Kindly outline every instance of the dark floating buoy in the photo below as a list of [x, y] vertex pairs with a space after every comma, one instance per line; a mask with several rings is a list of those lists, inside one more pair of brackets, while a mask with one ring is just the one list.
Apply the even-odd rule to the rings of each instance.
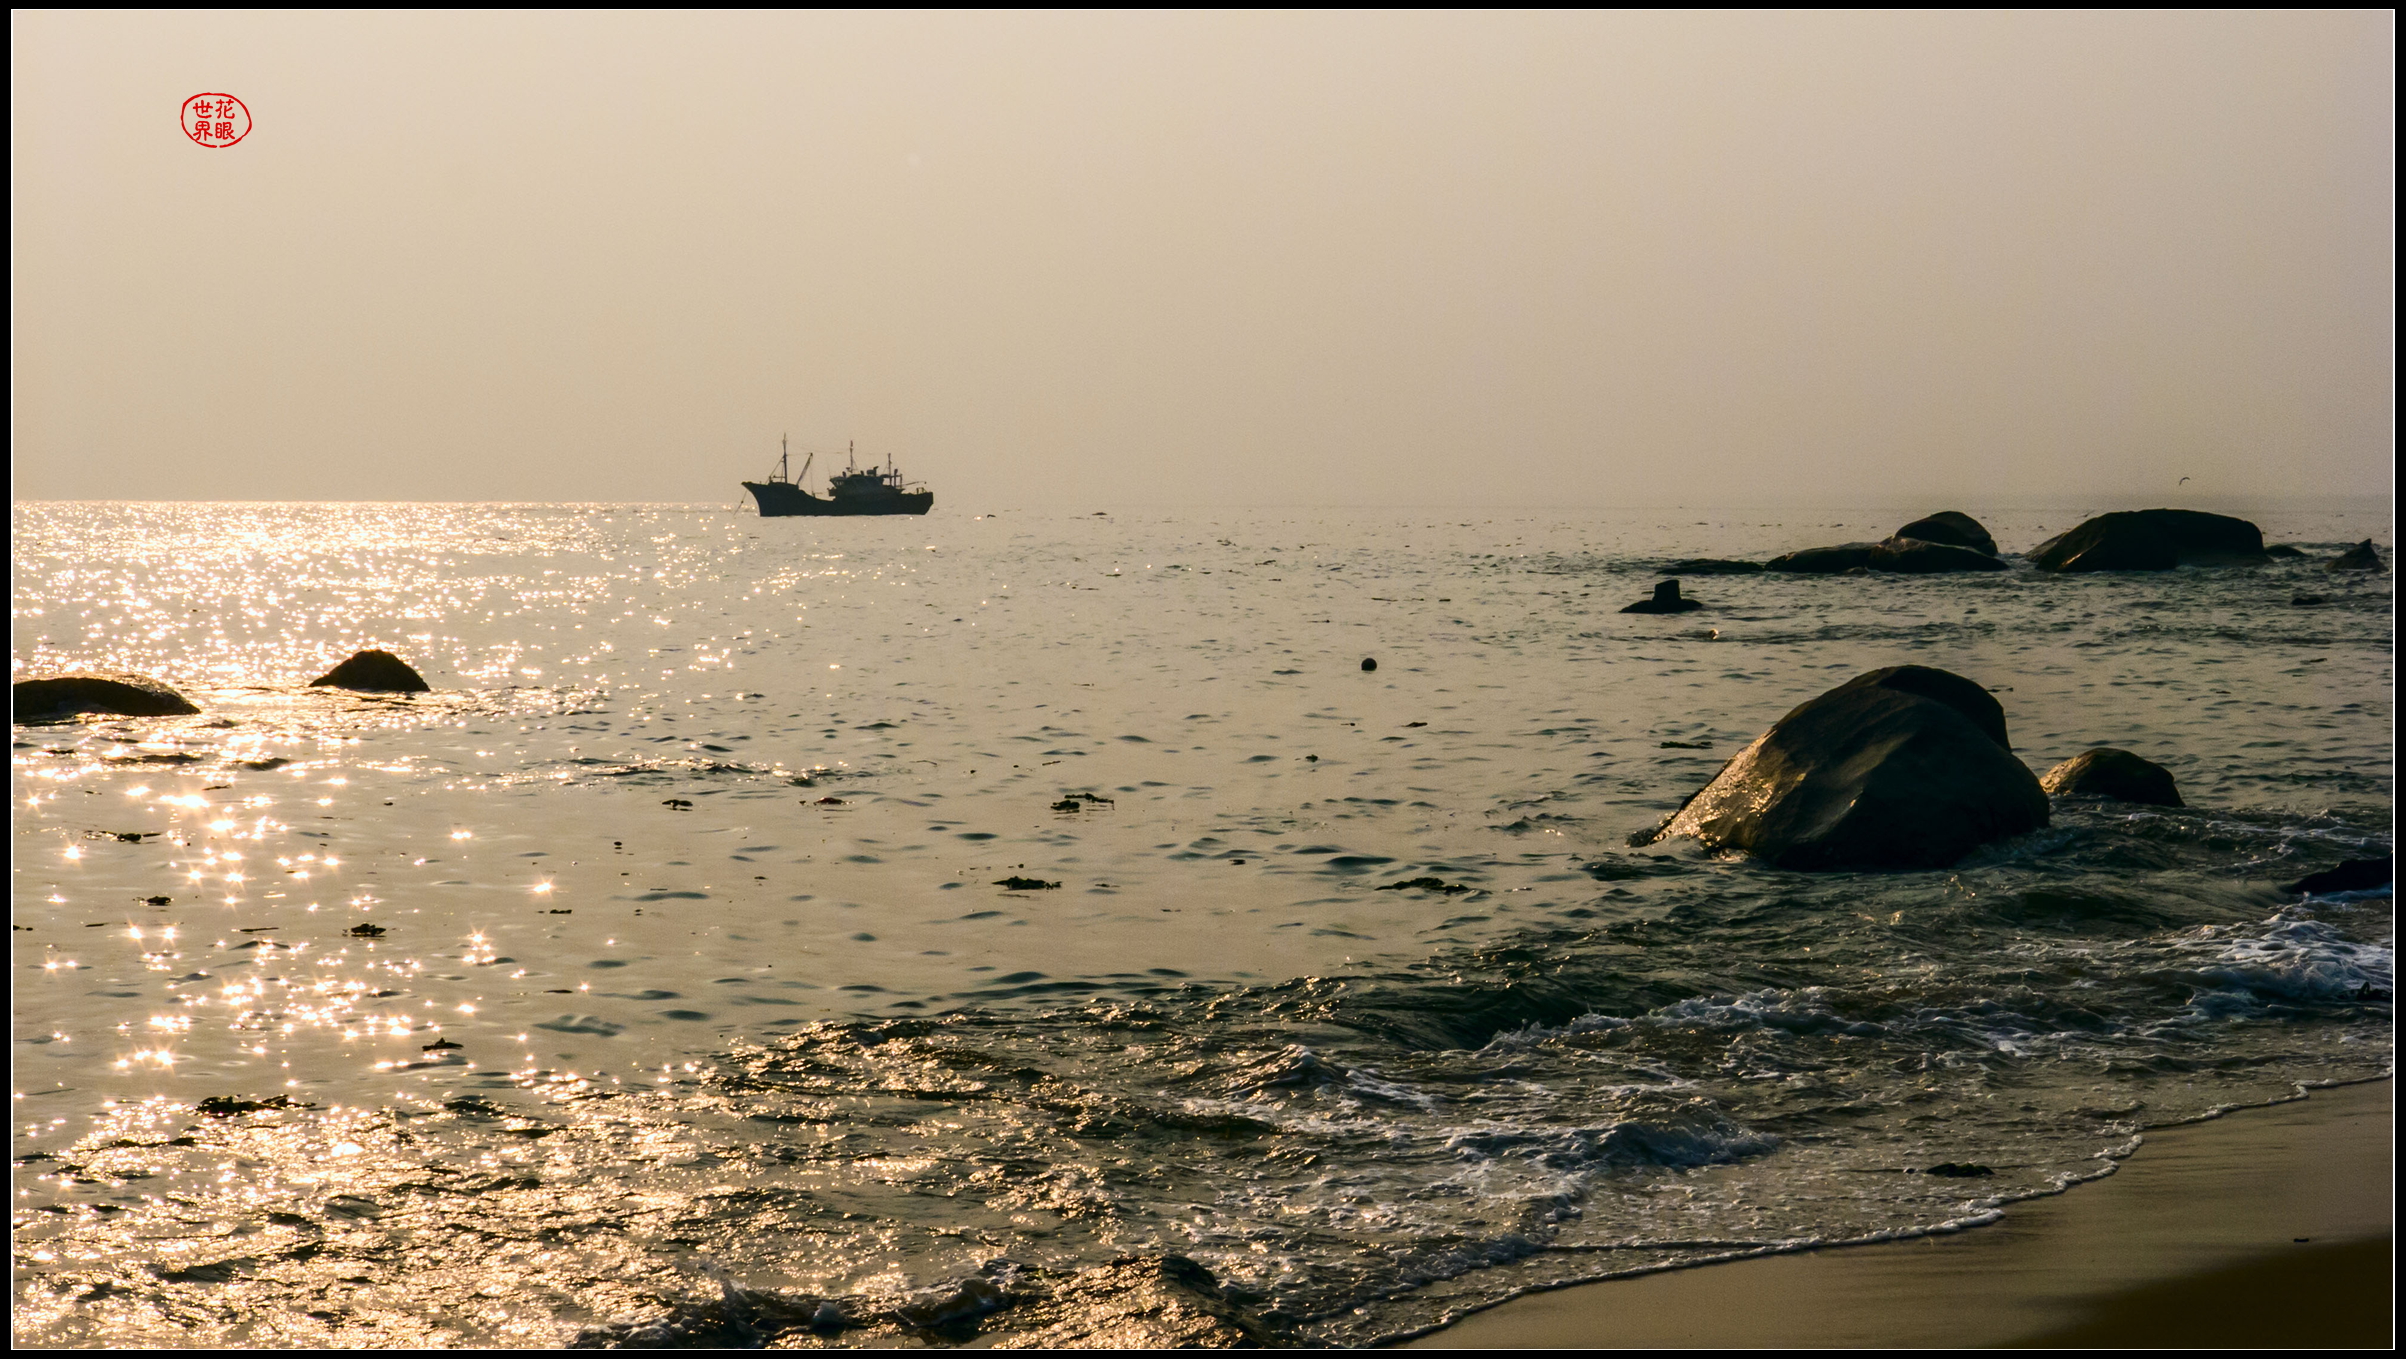
[[1364, 658], [1361, 663], [1360, 669], [1365, 672], [1369, 672], [1374, 671], [1378, 668], [1378, 664], [1375, 658]]

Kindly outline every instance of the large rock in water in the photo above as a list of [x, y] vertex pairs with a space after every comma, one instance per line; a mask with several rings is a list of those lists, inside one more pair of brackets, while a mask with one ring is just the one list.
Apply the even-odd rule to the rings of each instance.
[[2324, 565], [2325, 569], [2332, 572], [2349, 571], [2362, 571], [2381, 572], [2387, 570], [2371, 540], [2366, 539]]
[[2033, 773], [2009, 752], [2002, 706], [1976, 683], [1943, 670], [1901, 665], [1867, 673], [1795, 708], [1739, 754], [1654, 833], [1632, 837], [1635, 843], [1690, 836], [1710, 848], [1739, 848], [1787, 869], [1916, 869], [1949, 866], [1981, 844], [2046, 826], [2049, 802]]
[[172, 687], [148, 676], [129, 673], [75, 673], [15, 682], [12, 687], [13, 720], [21, 722], [63, 718], [83, 711], [132, 716], [167, 716], [196, 714], [200, 710]]
[[325, 674], [312, 681], [311, 687], [324, 686], [366, 691], [427, 692], [431, 687], [414, 669], [389, 652], [377, 649], [359, 651]]
[[1759, 573], [1766, 569], [1762, 563], [1730, 559], [1696, 558], [1674, 562], [1664, 568], [1665, 575], [1691, 575]]
[[2047, 571], [2070, 572], [2172, 569], [2184, 564], [2215, 565], [2260, 563], [2267, 557], [2260, 529], [2248, 520], [2196, 511], [2155, 509], [2099, 515], [2039, 545], [2028, 555], [2035, 566]]
[[1898, 529], [1892, 537], [1968, 548], [1992, 557], [1997, 555], [1998, 549], [1994, 539], [1980, 523], [1966, 514], [1952, 510], [1940, 512], [1912, 522]]
[[2049, 795], [2098, 797], [2137, 803], [2179, 808], [2184, 806], [2171, 773], [2163, 767], [2127, 751], [2111, 748], [2095, 748], [2057, 765], [2040, 778], [2040, 784]]
[[1963, 571], [1995, 571], [2008, 569], [2000, 559], [1971, 548], [1906, 537], [1893, 537], [1879, 542], [1862, 542], [1807, 549], [1773, 558], [1766, 566], [1771, 571], [1814, 574], [1838, 574], [1856, 570], [1916, 574]]

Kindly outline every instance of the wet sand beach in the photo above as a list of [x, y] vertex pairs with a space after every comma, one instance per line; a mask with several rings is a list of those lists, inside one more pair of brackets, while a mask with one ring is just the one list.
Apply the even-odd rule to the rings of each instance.
[[1411, 1343], [1420, 1347], [2257, 1346], [2387, 1346], [2393, 1338], [2393, 1084], [2384, 1081], [2314, 1091], [2310, 1098], [2147, 1134], [2145, 1145], [2111, 1176], [2055, 1196], [2010, 1205], [1997, 1224], [1956, 1234], [1766, 1257], [1614, 1280], [1523, 1296]]

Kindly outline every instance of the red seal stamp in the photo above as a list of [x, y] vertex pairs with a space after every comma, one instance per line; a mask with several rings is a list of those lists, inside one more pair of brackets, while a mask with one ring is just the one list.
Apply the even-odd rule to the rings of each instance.
[[246, 106], [236, 97], [221, 93], [204, 93], [192, 96], [183, 105], [181, 116], [183, 131], [197, 144], [212, 149], [230, 147], [247, 136], [252, 126], [251, 116]]

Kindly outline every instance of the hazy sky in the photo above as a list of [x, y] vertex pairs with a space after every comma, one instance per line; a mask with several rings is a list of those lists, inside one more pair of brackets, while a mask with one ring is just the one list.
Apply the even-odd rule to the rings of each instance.
[[[991, 15], [131, 14], [12, 13], [13, 470], [20, 498], [737, 500], [789, 430], [797, 445], [892, 454], [953, 510], [1218, 505], [1576, 506], [1894, 502], [1931, 507], [2066, 496], [2127, 503], [2388, 491], [2392, 435], [2394, 19], [2390, 14]], [[225, 150], [187, 140], [178, 109], [201, 91], [238, 95], [256, 128]]]

